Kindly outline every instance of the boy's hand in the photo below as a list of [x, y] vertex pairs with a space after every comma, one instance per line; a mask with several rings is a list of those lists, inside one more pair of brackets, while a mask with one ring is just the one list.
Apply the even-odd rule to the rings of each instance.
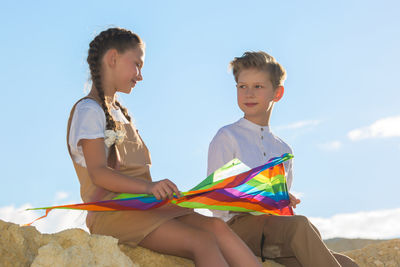
[[293, 194], [289, 193], [289, 197], [290, 201], [289, 206], [290, 207], [296, 208], [296, 205], [300, 203], [301, 201], [301, 200], [296, 198]]
[[175, 184], [171, 181], [167, 179], [166, 179], [156, 182], [152, 182], [149, 187], [148, 192], [149, 194], [153, 194], [158, 200], [172, 199], [174, 192], [179, 198], [180, 196], [180, 192]]

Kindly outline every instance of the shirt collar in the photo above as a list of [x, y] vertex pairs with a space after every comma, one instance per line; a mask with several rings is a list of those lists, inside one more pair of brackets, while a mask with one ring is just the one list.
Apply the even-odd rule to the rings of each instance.
[[241, 118], [238, 122], [239, 125], [248, 129], [259, 132], [263, 131], [268, 132], [270, 133], [271, 131], [269, 126], [261, 126], [250, 121], [244, 118]]

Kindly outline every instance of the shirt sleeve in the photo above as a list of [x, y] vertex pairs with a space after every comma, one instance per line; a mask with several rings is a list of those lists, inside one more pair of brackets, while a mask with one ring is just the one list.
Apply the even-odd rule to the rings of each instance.
[[287, 182], [288, 190], [290, 191], [292, 185], [293, 179], [293, 159], [290, 159], [288, 162], [288, 169], [286, 173], [287, 177]]
[[207, 176], [231, 160], [235, 157], [233, 148], [232, 141], [227, 132], [222, 129], [220, 129], [212, 140], [209, 146], [208, 157]]
[[104, 112], [98, 104], [92, 101], [93, 103], [89, 102], [85, 102], [81, 101], [83, 102], [78, 103], [75, 109], [75, 111], [71, 122], [69, 138], [69, 144], [72, 150], [78, 151], [78, 142], [82, 139], [89, 139], [104, 138], [104, 133], [106, 124]]

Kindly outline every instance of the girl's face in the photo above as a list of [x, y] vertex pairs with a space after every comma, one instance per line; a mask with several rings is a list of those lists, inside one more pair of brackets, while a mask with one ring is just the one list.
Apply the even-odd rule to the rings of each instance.
[[129, 49], [122, 53], [118, 53], [116, 60], [114, 72], [114, 85], [117, 92], [121, 92], [129, 94], [138, 81], [141, 81], [143, 78], [141, 72], [142, 66], [143, 68], [145, 54], [143, 48], [139, 46], [133, 49]]

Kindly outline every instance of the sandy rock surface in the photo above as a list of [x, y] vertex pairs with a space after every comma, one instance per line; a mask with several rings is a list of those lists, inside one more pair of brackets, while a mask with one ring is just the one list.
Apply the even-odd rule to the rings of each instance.
[[[92, 267], [98, 266], [117, 267], [144, 267], [148, 266], [155, 267], [169, 267], [167, 266], [179, 267], [194, 266], [193, 262], [187, 259], [160, 254], [141, 247], [134, 248], [124, 245], [118, 245], [117, 239], [108, 236], [90, 235], [86, 232], [80, 229], [70, 229], [54, 234], [42, 234], [36, 230], [33, 226], [23, 227], [0, 220], [0, 267], [18, 267], [22, 266], [43, 267], [63, 266], [78, 267]], [[267, 261], [262, 265], [266, 267], [281, 267], [281, 265], [271, 261]]]
[[[155, 267], [167, 266], [181, 267], [194, 266], [193, 262], [187, 259], [160, 254], [141, 247], [134, 248], [124, 245], [118, 245], [117, 239], [108, 236], [90, 235], [86, 232], [80, 229], [70, 229], [54, 234], [42, 234], [33, 227], [21, 227], [15, 224], [6, 222], [0, 220], [0, 266], [4, 267], [13, 266], [11, 267], [29, 266], [36, 267], [65, 266], [84, 267], [99, 266], [120, 267], [144, 267], [148, 266]], [[360, 266], [396, 267], [400, 266], [400, 239], [390, 240], [371, 244], [361, 249], [352, 250], [343, 253], [355, 260]], [[272, 261], [268, 261], [262, 264], [266, 267], [278, 267], [283, 265], [281, 265]]]
[[345, 254], [353, 259], [358, 263], [360, 267], [370, 266], [387, 267], [400, 267], [400, 239], [394, 239], [383, 242], [375, 244], [368, 245], [364, 248], [345, 252], [343, 253]]

